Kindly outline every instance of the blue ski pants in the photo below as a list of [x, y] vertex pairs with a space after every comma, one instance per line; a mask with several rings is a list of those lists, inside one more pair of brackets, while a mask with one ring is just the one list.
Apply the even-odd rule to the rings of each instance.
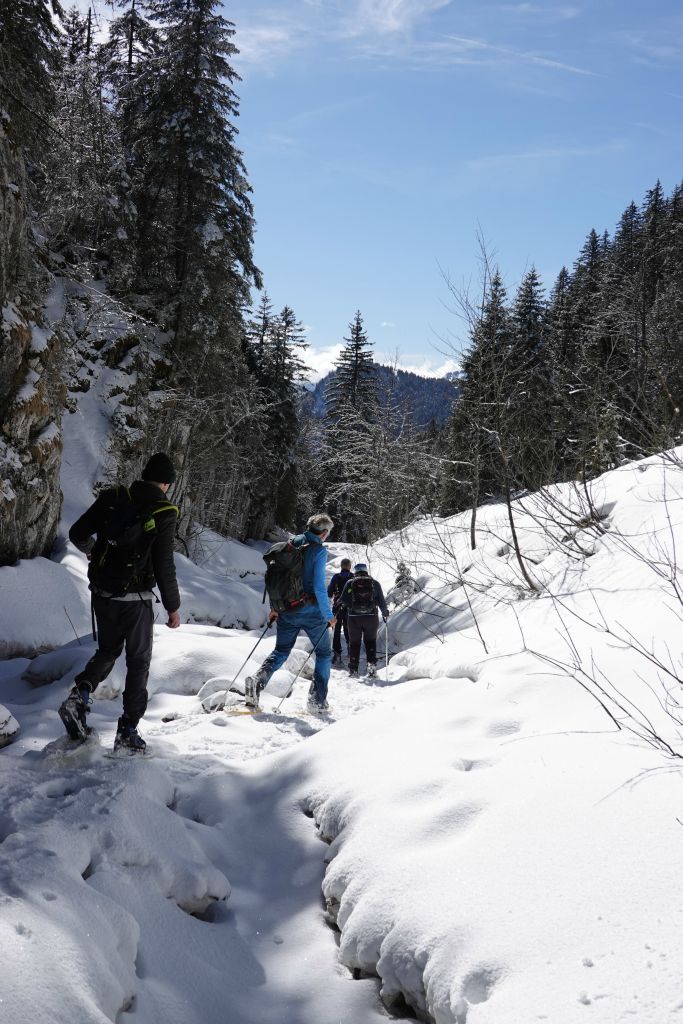
[[277, 633], [275, 649], [262, 664], [260, 671], [264, 685], [273, 673], [283, 666], [293, 648], [299, 633], [303, 630], [313, 645], [317, 645], [315, 653], [315, 665], [311, 693], [320, 704], [326, 700], [331, 666], [331, 643], [327, 620], [323, 618], [317, 604], [309, 604], [293, 611], [280, 613], [277, 620]]

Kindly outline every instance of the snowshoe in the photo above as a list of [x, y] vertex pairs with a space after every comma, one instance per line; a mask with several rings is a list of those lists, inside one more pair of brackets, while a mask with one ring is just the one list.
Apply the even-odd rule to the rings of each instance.
[[90, 688], [82, 685], [80, 687], [74, 684], [68, 696], [58, 709], [58, 713], [68, 735], [72, 740], [83, 742], [87, 739], [90, 731], [87, 725], [86, 718], [88, 711], [88, 706], [92, 701]]
[[118, 720], [117, 732], [114, 743], [114, 753], [145, 754], [147, 745], [138, 732], [136, 727], [132, 725], [123, 717]]
[[259, 671], [253, 676], [246, 677], [245, 682], [245, 703], [247, 708], [254, 710], [259, 708], [259, 696], [267, 680], [264, 674]]
[[306, 712], [309, 714], [318, 716], [328, 714], [330, 709], [327, 700], [320, 702], [313, 696], [309, 696], [306, 705]]

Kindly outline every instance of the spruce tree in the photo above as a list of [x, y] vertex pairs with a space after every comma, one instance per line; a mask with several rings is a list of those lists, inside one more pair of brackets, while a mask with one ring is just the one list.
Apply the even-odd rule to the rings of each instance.
[[667, 212], [661, 238], [661, 279], [651, 312], [650, 341], [648, 347], [649, 357], [658, 372], [660, 388], [658, 396], [657, 410], [654, 414], [661, 426], [661, 447], [669, 447], [681, 443], [682, 435], [681, 411], [683, 407], [683, 184], [675, 188], [667, 205]]
[[222, 15], [218, 0], [149, 0], [137, 5], [151, 25], [130, 21], [118, 27], [111, 62], [122, 92], [119, 116], [134, 215], [134, 253], [129, 285], [134, 300], [169, 333], [169, 382], [178, 400], [166, 403], [155, 415], [153, 430], [171, 447], [185, 452], [181, 484], [199, 507], [217, 510], [211, 524], [243, 533], [252, 511], [248, 482], [254, 478], [255, 442], [261, 441], [263, 424], [255, 414], [263, 398], [246, 368], [244, 314], [251, 284], [260, 285], [260, 276], [252, 257], [253, 213], [244, 163], [236, 144], [237, 97], [232, 87], [238, 78], [232, 67], [234, 27]]
[[536, 269], [532, 267], [523, 278], [518, 290], [512, 315], [512, 336], [506, 370], [511, 384], [511, 391], [506, 419], [506, 433], [515, 438], [516, 458], [516, 476], [527, 488], [536, 488], [551, 478], [555, 467], [555, 455], [553, 441], [553, 412], [555, 405], [553, 364], [547, 325], [547, 308], [540, 279]]
[[58, 35], [55, 19], [64, 13], [58, 0], [3, 0], [0, 10], [0, 93], [3, 109], [13, 127], [13, 136], [17, 144], [32, 154], [35, 159], [44, 146], [46, 131], [52, 134], [54, 130], [48, 119], [54, 102], [54, 76], [58, 61], [57, 44]]
[[360, 311], [357, 311], [353, 320], [349, 325], [349, 336], [344, 338], [344, 345], [335, 364], [335, 372], [330, 381], [325, 398], [326, 404], [326, 416], [333, 421], [340, 420], [347, 414], [349, 407], [360, 416], [360, 420], [369, 423], [376, 415], [378, 396], [377, 375], [372, 354], [372, 346], [365, 331]]
[[488, 497], [499, 497], [504, 490], [510, 446], [508, 409], [512, 390], [510, 375], [510, 355], [513, 343], [513, 323], [507, 303], [507, 295], [499, 270], [494, 268], [470, 330], [470, 345], [463, 358], [461, 374], [462, 383], [461, 394], [455, 405], [447, 433], [448, 440], [442, 491], [442, 511], [447, 514], [469, 507], [473, 510], [471, 546], [475, 546], [476, 507]]
[[112, 188], [112, 173], [119, 155], [118, 139], [110, 106], [106, 94], [104, 52], [93, 43], [90, 15], [86, 18], [73, 6], [65, 16], [59, 44], [59, 61], [55, 77], [56, 93], [51, 120], [55, 130], [51, 145], [47, 148], [40, 203], [52, 246], [57, 249], [64, 245], [84, 247], [84, 251], [106, 249], [114, 228], [116, 203]]
[[302, 354], [306, 346], [303, 327], [291, 307], [285, 306], [278, 316], [274, 315], [266, 292], [247, 325], [246, 338], [246, 354], [247, 364], [258, 386], [263, 438], [252, 468], [251, 491], [254, 497], [252, 515], [248, 524], [254, 535], [259, 535], [275, 524], [284, 527], [292, 527], [296, 515], [299, 481], [297, 452], [301, 430], [301, 385], [306, 372]]
[[[123, 13], [111, 23], [103, 54], [119, 144], [111, 175], [112, 207], [111, 216], [113, 227], [110, 248], [110, 284], [117, 293], [125, 295], [145, 289], [146, 278], [139, 275], [141, 224], [144, 220], [150, 194], [149, 149], [144, 126], [148, 123], [151, 100], [155, 93], [158, 70], [162, 64], [163, 56], [160, 32], [149, 22], [146, 0], [116, 0]], [[148, 304], [145, 312], [149, 315], [150, 309]]]
[[138, 209], [138, 280], [143, 288], [157, 292], [171, 304], [176, 351], [194, 343], [207, 329], [207, 312], [214, 320], [217, 294], [231, 307], [248, 304], [250, 284], [260, 285], [260, 276], [252, 257], [253, 212], [244, 162], [236, 144], [237, 97], [232, 86], [239, 78], [229, 62], [236, 51], [232, 41], [235, 27], [222, 16], [218, 0], [148, 0], [147, 7], [159, 41], [154, 53], [156, 76], [144, 75], [149, 87], [144, 108], [137, 120], [135, 144], [142, 165], [136, 205]]
[[251, 319], [247, 322], [245, 338], [246, 343], [245, 350], [248, 366], [262, 385], [268, 380], [267, 368], [268, 360], [267, 356], [273, 327], [273, 315], [272, 306], [267, 291], [264, 290], [257, 308], [253, 311]]
[[324, 500], [339, 528], [340, 539], [361, 542], [371, 539], [375, 503], [380, 499], [373, 470], [377, 463], [377, 434], [373, 428], [377, 423], [379, 410], [376, 368], [372, 356], [372, 347], [364, 328], [362, 317], [358, 310], [349, 326], [349, 336], [344, 338], [344, 345], [336, 362], [334, 375], [331, 379], [326, 392], [325, 436], [323, 454], [327, 483]]

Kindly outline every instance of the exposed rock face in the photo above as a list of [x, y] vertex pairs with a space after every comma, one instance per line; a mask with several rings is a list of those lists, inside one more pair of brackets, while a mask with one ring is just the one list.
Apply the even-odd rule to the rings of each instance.
[[61, 506], [59, 479], [61, 452], [61, 416], [65, 395], [60, 372], [61, 344], [51, 327], [44, 324], [38, 311], [40, 295], [46, 284], [45, 276], [41, 279], [29, 245], [26, 209], [26, 179], [21, 154], [13, 143], [11, 125], [0, 114], [0, 565], [13, 563], [19, 558], [48, 553], [54, 540]]

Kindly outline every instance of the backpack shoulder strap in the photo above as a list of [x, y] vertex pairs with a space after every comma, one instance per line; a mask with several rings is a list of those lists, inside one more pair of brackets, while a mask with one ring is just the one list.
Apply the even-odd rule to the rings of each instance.
[[159, 506], [154, 506], [151, 513], [156, 514], [166, 511], [173, 511], [176, 513], [176, 517], [179, 518], [180, 514], [180, 511], [178, 506], [168, 503], [163, 503]]

